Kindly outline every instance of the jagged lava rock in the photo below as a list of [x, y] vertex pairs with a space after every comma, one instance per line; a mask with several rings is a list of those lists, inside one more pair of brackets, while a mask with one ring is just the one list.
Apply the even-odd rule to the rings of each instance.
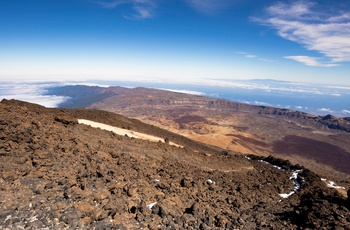
[[[302, 167], [298, 179], [301, 185], [300, 190], [287, 199], [282, 199], [278, 193], [285, 193], [294, 189], [293, 181], [289, 179], [296, 166], [282, 160], [266, 159], [279, 164], [285, 170], [280, 170], [260, 161], [260, 158], [248, 160], [243, 156], [227, 151], [223, 155], [223, 150], [193, 142], [184, 138], [182, 142], [185, 148], [180, 148], [163, 143], [158, 143], [120, 136], [110, 132], [77, 123], [77, 118], [91, 119], [92, 114], [100, 119], [104, 117], [107, 124], [118, 123], [142, 126], [136, 121], [101, 111], [49, 109], [36, 105], [12, 100], [0, 102], [0, 228], [17, 229], [37, 229], [41, 228], [58, 229], [76, 228], [83, 229], [157, 229], [161, 228], [190, 229], [256, 229], [348, 228], [350, 222], [346, 199], [324, 184], [317, 175]], [[177, 140], [181, 142], [181, 137], [175, 136]]]

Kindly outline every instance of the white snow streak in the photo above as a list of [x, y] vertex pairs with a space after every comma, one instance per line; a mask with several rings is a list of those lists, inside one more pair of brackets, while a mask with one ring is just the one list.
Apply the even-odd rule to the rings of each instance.
[[[155, 142], [166, 142], [162, 138], [151, 135], [146, 134], [138, 132], [120, 128], [101, 123], [83, 119], [78, 119], [78, 123], [88, 125], [94, 128], [98, 128], [109, 131], [113, 132], [118, 135], [122, 135], [122, 136], [126, 135], [129, 137]], [[172, 142], [169, 142], [170, 145], [173, 145], [177, 147], [183, 148], [183, 146], [177, 144]]]
[[251, 160], [251, 158], [247, 156], [245, 156], [246, 159]]
[[263, 160], [261, 160], [259, 161], [267, 164], [282, 171], [284, 171], [282, 168], [276, 165], [274, 165], [270, 163]]
[[[337, 186], [335, 182], [333, 181], [331, 181], [324, 178], [321, 178], [321, 181], [324, 181], [326, 183], [327, 187], [333, 188], [336, 189], [341, 189], [346, 190], [346, 188], [341, 186]], [[328, 181], [328, 184], [327, 182]]]
[[157, 202], [153, 202], [155, 203], [152, 203], [146, 206], [150, 209], [152, 209], [155, 204], [156, 206]]
[[12, 215], [8, 215], [4, 221], [5, 222], [10, 219], [11, 219]]
[[302, 171], [303, 170], [297, 170], [293, 172], [291, 177], [289, 178], [294, 181], [295, 186], [294, 190], [287, 194], [278, 194], [283, 198], [287, 198], [297, 192], [300, 188], [300, 184], [297, 180], [298, 176], [298, 173]]

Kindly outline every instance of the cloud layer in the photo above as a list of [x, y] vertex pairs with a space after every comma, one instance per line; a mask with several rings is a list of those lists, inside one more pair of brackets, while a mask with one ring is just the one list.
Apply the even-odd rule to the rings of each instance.
[[315, 66], [332, 67], [337, 66], [339, 62], [350, 62], [350, 13], [342, 11], [341, 9], [331, 11], [332, 7], [324, 8], [314, 2], [304, 1], [297, 1], [290, 4], [280, 2], [270, 6], [266, 9], [267, 17], [263, 19], [252, 18], [253, 20], [276, 29], [279, 35], [283, 38], [303, 45], [307, 50], [316, 51], [323, 55], [328, 61], [327, 63], [321, 62], [317, 57], [299, 56], [288, 56], [285, 57], [300, 62], [310, 66]]
[[1, 82], [0, 89], [0, 101], [3, 99], [16, 99], [39, 104], [48, 107], [57, 107], [61, 103], [66, 102], [67, 98], [63, 96], [45, 95], [45, 88], [50, 87], [55, 85], [51, 84], [35, 83], [25, 82]]
[[102, 0], [96, 0], [94, 2], [102, 7], [111, 9], [117, 7], [121, 5], [126, 5], [124, 4], [131, 5], [131, 6], [134, 12], [133, 14], [124, 16], [127, 18], [134, 19], [145, 19], [152, 18], [154, 15], [157, 4], [155, 0]]

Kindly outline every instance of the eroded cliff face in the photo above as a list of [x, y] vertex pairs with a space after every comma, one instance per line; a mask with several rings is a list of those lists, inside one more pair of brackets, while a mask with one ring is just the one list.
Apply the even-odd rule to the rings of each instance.
[[[155, 229], [163, 228], [240, 229], [268, 228], [279, 229], [316, 228], [348, 228], [350, 221], [347, 200], [334, 190], [326, 186], [317, 175], [306, 169], [275, 158], [266, 158], [245, 157], [232, 152], [201, 144], [135, 120], [104, 111], [86, 110], [47, 109], [37, 105], [16, 101], [1, 101], [0, 106], [0, 224], [0, 228], [44, 228], [61, 229], [65, 228], [128, 229], [136, 228]], [[183, 144], [185, 148], [179, 148], [163, 143], [155, 143], [123, 136], [77, 123], [77, 119], [87, 119], [137, 131], [175, 139]], [[283, 198], [279, 195], [295, 190], [295, 182], [289, 178], [297, 171], [296, 181], [301, 185], [294, 194], [287, 198]], [[270, 164], [282, 166], [280, 168], [274, 167]]]

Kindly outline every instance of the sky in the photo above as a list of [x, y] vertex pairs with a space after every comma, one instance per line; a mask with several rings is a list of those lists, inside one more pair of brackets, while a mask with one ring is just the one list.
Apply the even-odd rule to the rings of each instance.
[[36, 80], [82, 80], [93, 79], [141, 81], [176, 83], [199, 82], [211, 79], [268, 79], [340, 85], [350, 85], [350, 0], [295, 1], [255, 0], [29, 0], [0, 0], [0, 80], [8, 81], [13, 80], [29, 81]]

